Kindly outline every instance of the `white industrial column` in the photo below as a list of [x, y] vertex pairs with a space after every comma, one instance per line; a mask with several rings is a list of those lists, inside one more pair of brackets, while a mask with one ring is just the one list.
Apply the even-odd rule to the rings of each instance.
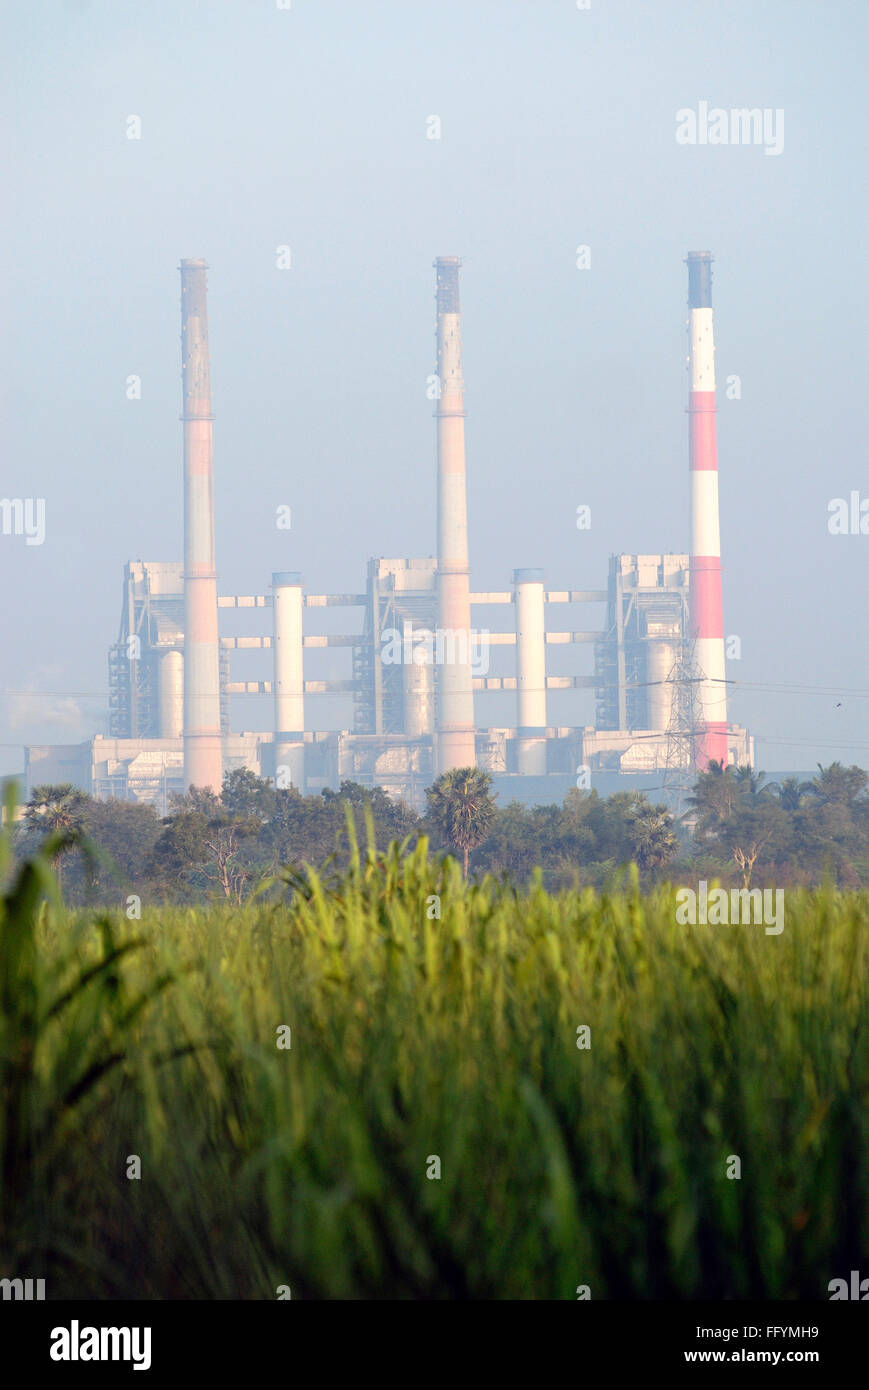
[[298, 572], [274, 572], [272, 578], [274, 630], [273, 636], [275, 728], [275, 781], [278, 788], [294, 787], [304, 792], [304, 693], [303, 670], [303, 578]]
[[435, 263], [437, 275], [437, 361], [440, 390], [437, 413], [438, 495], [438, 624], [443, 653], [438, 662], [437, 699], [436, 765], [438, 773], [475, 764], [475, 735], [471, 656], [469, 572], [464, 421], [465, 417], [461, 346], [461, 318], [459, 298], [459, 258], [442, 256]]
[[162, 654], [159, 659], [158, 678], [158, 705], [159, 737], [164, 738], [177, 738], [183, 735], [184, 688], [183, 657], [180, 651], [170, 650]]
[[517, 668], [517, 771], [523, 775], [546, 775], [546, 680], [544, 602], [544, 575], [542, 569], [516, 569], [514, 574]]
[[431, 736], [434, 726], [434, 687], [433, 664], [434, 636], [429, 629], [414, 629], [409, 620], [404, 623], [403, 636], [403, 673], [404, 733], [413, 738]]
[[670, 679], [676, 659], [674, 644], [656, 637], [651, 637], [647, 639], [646, 654], [646, 667], [648, 726], [650, 730], [668, 730], [671, 721], [673, 684]]

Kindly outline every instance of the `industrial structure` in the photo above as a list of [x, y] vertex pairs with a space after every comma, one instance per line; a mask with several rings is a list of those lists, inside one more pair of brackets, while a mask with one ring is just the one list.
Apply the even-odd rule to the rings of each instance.
[[[722, 619], [710, 253], [689, 253], [689, 396], [690, 554], [612, 555], [606, 589], [548, 590], [542, 569], [515, 568], [509, 590], [471, 592], [469, 564], [459, 259], [445, 256], [435, 261], [437, 306], [437, 532], [435, 557], [370, 559], [364, 593], [310, 593], [298, 571], [275, 571], [268, 591], [247, 596], [218, 594], [213, 501], [212, 421], [205, 261], [181, 262], [184, 560], [177, 562], [131, 561], [125, 568], [120, 634], [109, 655], [109, 732], [80, 745], [26, 749], [27, 785], [68, 780], [95, 795], [153, 801], [165, 810], [170, 793], [196, 786], [219, 790], [224, 772], [244, 766], [285, 786], [313, 792], [351, 779], [422, 806], [424, 789], [442, 772], [476, 763], [519, 799], [557, 800], [570, 785], [591, 785], [605, 775], [632, 776], [672, 770], [675, 755], [690, 772], [715, 760], [753, 764], [753, 741], [742, 727], [727, 724]], [[596, 727], [548, 723], [547, 691], [584, 688], [596, 691]], [[306, 729], [305, 695], [328, 692], [353, 697], [353, 729], [326, 731]], [[270, 693], [274, 705], [271, 729], [235, 734], [230, 728], [230, 696]], [[547, 674], [547, 648], [585, 642], [594, 648], [594, 672], [580, 677]], [[317, 680], [307, 676], [305, 653], [316, 646], [350, 648], [353, 668], [347, 679]], [[475, 718], [474, 693], [495, 690], [515, 691], [515, 724], [481, 729]], [[271, 609], [270, 635], [220, 636], [218, 622], [221, 609]], [[566, 604], [605, 604], [604, 627], [585, 631], [551, 628], [546, 614]], [[357, 610], [353, 630], [340, 635], [305, 633], [306, 610], [330, 607]], [[243, 682], [231, 680], [230, 654], [243, 649], [272, 650], [269, 678]], [[494, 645], [515, 647], [514, 675], [489, 675], [489, 651]], [[508, 616], [499, 632], [475, 627], [473, 612], [494, 607]], [[697, 686], [687, 706], [682, 687], [687, 680]], [[696, 710], [685, 730], [685, 708]]]
[[221, 789], [223, 758], [220, 713], [219, 646], [214, 528], [212, 420], [205, 261], [183, 260], [181, 266], [184, 487], [184, 579], [183, 728], [185, 780], [190, 785]]
[[690, 635], [694, 643], [701, 680], [699, 698], [701, 710], [697, 765], [704, 768], [710, 760], [727, 761], [725, 654], [723, 630], [715, 398], [713, 313], [711, 305], [711, 255], [707, 252], [692, 252], [687, 259], [689, 272], [690, 350], [689, 458], [691, 489]]

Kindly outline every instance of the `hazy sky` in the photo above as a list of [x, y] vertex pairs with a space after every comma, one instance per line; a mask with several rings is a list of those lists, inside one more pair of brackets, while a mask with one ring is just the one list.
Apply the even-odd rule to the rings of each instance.
[[[594, 0], [587, 11], [568, 0], [295, 0], [285, 11], [272, 0], [47, 0], [2, 9], [5, 216], [0, 224], [2, 497], [45, 498], [45, 543], [0, 534], [0, 770], [21, 769], [24, 742], [80, 740], [104, 728], [108, 645], [116, 639], [125, 560], [182, 558], [179, 259], [208, 259], [215, 436], [217, 551], [221, 593], [267, 593], [272, 569], [300, 569], [311, 591], [361, 591], [369, 555], [431, 555], [435, 531], [434, 423], [425, 380], [434, 369], [434, 257], [462, 255], [472, 588], [508, 589], [514, 566], [544, 566], [549, 587], [603, 587], [610, 553], [688, 550], [686, 251], [713, 251], [725, 631], [742, 639], [729, 715], [755, 732], [760, 768], [805, 768], [837, 758], [869, 765], [865, 591], [869, 536], [829, 534], [829, 500], [869, 491], [866, 456], [866, 65], [869, 5], [859, 0]], [[784, 149], [676, 143], [676, 111], [700, 104], [782, 110]], [[550, 700], [550, 724], [591, 723], [591, 696], [561, 693]], [[270, 727], [270, 703], [234, 701], [234, 728]], [[346, 699], [310, 702], [318, 727], [350, 726]], [[550, 626], [599, 627], [599, 608], [548, 610]], [[271, 678], [267, 658], [233, 658], [233, 679]], [[489, 697], [484, 722], [515, 723], [511, 697]], [[591, 670], [591, 647], [572, 649], [570, 670]], [[592, 530], [576, 530], [576, 506], [592, 506]], [[268, 631], [260, 614], [224, 631]], [[292, 531], [275, 528], [278, 505], [292, 507]], [[129, 375], [141, 376], [142, 400], [125, 399]], [[740, 376], [742, 399], [725, 398], [727, 376]], [[277, 268], [278, 246], [291, 246], [291, 269]], [[314, 652], [305, 671], [313, 679], [327, 670]], [[579, 244], [591, 247], [590, 268], [576, 268]], [[128, 139], [129, 116], [140, 117], [141, 139]]]

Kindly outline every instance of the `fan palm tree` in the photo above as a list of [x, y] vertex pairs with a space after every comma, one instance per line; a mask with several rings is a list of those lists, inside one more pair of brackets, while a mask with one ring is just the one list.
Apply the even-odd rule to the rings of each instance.
[[634, 838], [634, 856], [639, 868], [651, 870], [662, 867], [672, 859], [678, 849], [678, 839], [674, 831], [673, 815], [665, 805], [651, 805], [642, 798], [637, 800], [631, 814]]
[[[70, 835], [82, 828], [84, 810], [89, 799], [86, 794], [68, 783], [39, 785], [33, 789], [24, 811], [24, 820], [29, 829], [48, 833], [64, 833]], [[60, 885], [62, 872], [61, 859], [62, 850], [53, 856], [52, 863]]]
[[494, 799], [490, 791], [491, 776], [473, 766], [448, 770], [426, 792], [429, 816], [442, 832], [452, 847], [462, 853], [464, 875], [468, 874], [470, 852], [487, 838], [495, 817]]

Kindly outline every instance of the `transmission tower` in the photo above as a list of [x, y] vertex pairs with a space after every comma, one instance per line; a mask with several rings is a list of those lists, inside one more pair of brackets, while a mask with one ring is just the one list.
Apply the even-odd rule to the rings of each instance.
[[678, 654], [667, 678], [667, 684], [671, 686], [670, 715], [668, 724], [664, 771], [662, 785], [678, 823], [684, 813], [686, 803], [695, 783], [698, 746], [702, 736], [699, 697], [699, 688], [703, 678], [695, 658], [694, 641], [685, 639], [680, 645]]

